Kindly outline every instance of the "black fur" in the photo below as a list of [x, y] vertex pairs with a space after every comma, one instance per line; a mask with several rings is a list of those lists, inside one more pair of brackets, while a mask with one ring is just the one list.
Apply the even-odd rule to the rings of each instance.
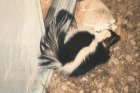
[[79, 32], [72, 37], [71, 37], [69, 41], [67, 42], [66, 43], [63, 47], [62, 46], [59, 53], [59, 57], [60, 63], [61, 61], [63, 65], [67, 63], [68, 62], [69, 62], [73, 61], [80, 50], [85, 47], [89, 45], [95, 37], [95, 36], [90, 34], [86, 31], [84, 32]]
[[109, 60], [110, 56], [110, 51], [103, 46], [102, 43], [98, 43], [100, 44], [98, 45], [96, 51], [88, 56], [86, 59], [87, 60], [84, 60], [80, 66], [74, 71], [73, 72], [71, 75], [72, 76], [77, 76], [82, 75], [94, 68], [95, 66], [105, 63]]
[[58, 12], [56, 19], [56, 25], [57, 25], [62, 22], [65, 24], [68, 20], [72, 20], [71, 21], [75, 20], [74, 16], [66, 10], [62, 9], [62, 10]]

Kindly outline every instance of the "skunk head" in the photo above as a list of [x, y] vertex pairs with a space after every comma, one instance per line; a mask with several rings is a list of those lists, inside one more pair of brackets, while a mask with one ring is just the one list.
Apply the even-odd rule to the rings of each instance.
[[103, 46], [106, 47], [108, 49], [113, 45], [117, 43], [120, 39], [120, 36], [116, 34], [116, 33], [111, 30], [107, 30], [111, 33], [111, 36], [102, 41], [104, 42], [101, 42], [105, 45]]

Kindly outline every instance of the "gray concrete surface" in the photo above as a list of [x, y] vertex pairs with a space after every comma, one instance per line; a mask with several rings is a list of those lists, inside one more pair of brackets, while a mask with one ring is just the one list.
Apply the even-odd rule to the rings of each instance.
[[37, 68], [38, 58], [40, 52], [39, 48], [39, 44], [42, 33], [44, 30], [43, 22], [39, 4], [39, 0], [11, 0], [13, 1], [5, 0], [0, 0], [0, 93], [30, 93], [30, 87], [34, 79], [37, 72]]

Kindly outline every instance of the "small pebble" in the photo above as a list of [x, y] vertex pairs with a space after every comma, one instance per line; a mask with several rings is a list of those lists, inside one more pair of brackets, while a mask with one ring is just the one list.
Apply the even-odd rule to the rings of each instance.
[[72, 86], [76, 86], [74, 84], [69, 81], [65, 84]]
[[119, 63], [119, 59], [118, 58], [114, 58], [112, 61], [113, 64], [117, 65]]
[[128, 34], [128, 39], [134, 38], [133, 37], [133, 35], [132, 34]]
[[118, 2], [121, 2], [123, 0], [118, 0]]
[[64, 90], [67, 90], [69, 88], [67, 86], [63, 85], [60, 87]]
[[128, 93], [128, 86], [125, 86], [123, 90], [124, 90], [124, 93]]
[[128, 76], [127, 80], [129, 81], [127, 82], [131, 82], [135, 81], [135, 78], [132, 76]]
[[103, 93], [101, 89], [100, 90], [99, 88], [97, 93]]
[[80, 90], [79, 93], [84, 93], [84, 90]]
[[111, 74], [115, 74], [113, 75], [117, 74], [117, 70], [115, 69], [111, 69]]
[[133, 61], [132, 56], [130, 55], [126, 55], [125, 57], [126, 61], [131, 62]]
[[134, 46], [136, 46], [136, 42], [134, 40], [130, 40], [130, 44]]
[[139, 76], [139, 73], [135, 72], [133, 72], [132, 75], [137, 76]]
[[114, 93], [112, 89], [108, 87], [104, 90], [108, 93]]
[[95, 89], [94, 91], [90, 92], [93, 93], [97, 93]]
[[113, 84], [114, 82], [113, 78], [109, 78], [109, 83]]
[[132, 11], [128, 11], [127, 14], [127, 15], [132, 16], [133, 14], [133, 12]]
[[119, 50], [119, 46], [117, 46], [113, 49], [114, 51]]
[[134, 55], [137, 57], [140, 55], [138, 53]]
[[84, 77], [83, 76], [82, 81], [88, 81], [88, 79]]
[[106, 83], [102, 82], [98, 84], [97, 87], [98, 88], [102, 88], [105, 84]]

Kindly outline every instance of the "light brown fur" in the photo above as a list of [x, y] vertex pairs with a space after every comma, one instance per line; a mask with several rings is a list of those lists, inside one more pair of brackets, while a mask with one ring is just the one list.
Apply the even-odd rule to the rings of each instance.
[[108, 29], [115, 30], [116, 28], [115, 24], [114, 26], [115, 21], [113, 17], [112, 16], [111, 12], [109, 10], [104, 4], [101, 0], [83, 0], [79, 2], [78, 1], [76, 9], [76, 13], [75, 15], [78, 26], [78, 27], [82, 27], [89, 28], [96, 30], [101, 30]]

